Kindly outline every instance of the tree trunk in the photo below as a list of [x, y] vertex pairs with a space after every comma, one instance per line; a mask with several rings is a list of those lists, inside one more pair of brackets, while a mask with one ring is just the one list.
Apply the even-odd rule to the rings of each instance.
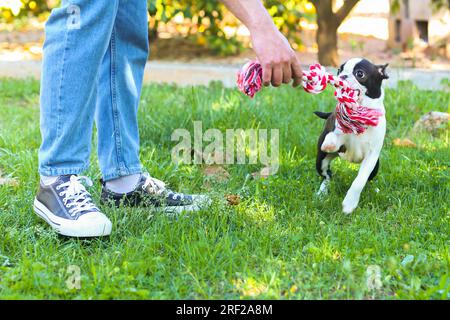
[[316, 9], [317, 17], [317, 22], [318, 28], [316, 37], [318, 48], [318, 53], [319, 61], [322, 65], [331, 66], [338, 66], [339, 64], [338, 45], [337, 47], [338, 42], [337, 29], [342, 22], [359, 0], [345, 0], [343, 4], [336, 13], [333, 10], [333, 0], [311, 0]]
[[317, 37], [318, 53], [319, 63], [325, 66], [339, 66], [339, 59], [337, 43], [337, 26], [330, 22], [324, 20], [319, 26], [317, 32]]
[[314, 2], [316, 8], [318, 31], [317, 29], [316, 39], [318, 47], [318, 51], [319, 63], [326, 66], [339, 66], [339, 59], [337, 45], [337, 29], [339, 25], [332, 9], [332, 0], [320, 0]]

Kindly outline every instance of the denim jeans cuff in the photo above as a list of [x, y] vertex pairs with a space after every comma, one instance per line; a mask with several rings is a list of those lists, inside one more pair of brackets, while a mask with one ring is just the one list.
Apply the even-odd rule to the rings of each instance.
[[134, 174], [141, 173], [143, 172], [143, 168], [140, 164], [136, 166], [124, 167], [115, 168], [105, 172], [103, 172], [103, 181], [107, 181], [112, 180], [117, 178]]
[[39, 170], [39, 174], [42, 176], [55, 176], [75, 174], [79, 174], [87, 170], [88, 169], [87, 167], [69, 168], [58, 168], [44, 167], [40, 167]]

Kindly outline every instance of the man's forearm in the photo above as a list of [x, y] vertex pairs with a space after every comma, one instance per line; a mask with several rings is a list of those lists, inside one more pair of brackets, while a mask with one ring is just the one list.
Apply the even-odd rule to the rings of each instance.
[[275, 26], [272, 19], [263, 5], [261, 0], [220, 0], [250, 31], [260, 29], [275, 28]]
[[298, 85], [301, 81], [302, 77], [302, 71], [297, 57], [286, 38], [277, 29], [271, 17], [260, 0], [221, 0], [224, 4], [250, 31], [253, 49], [256, 54], [259, 61], [263, 68], [262, 73], [264, 85], [272, 84], [274, 86], [278, 86], [282, 83], [288, 83], [294, 78], [294, 86]]

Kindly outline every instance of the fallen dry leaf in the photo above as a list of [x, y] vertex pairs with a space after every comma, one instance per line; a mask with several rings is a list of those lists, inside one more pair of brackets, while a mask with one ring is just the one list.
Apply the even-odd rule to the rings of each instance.
[[10, 178], [6, 178], [0, 177], [0, 186], [4, 185], [13, 186], [18, 186], [18, 181], [16, 179]]
[[393, 140], [393, 144], [396, 146], [403, 147], [409, 147], [416, 148], [417, 146], [414, 142], [407, 138], [401, 139], [397, 138]]
[[229, 194], [231, 195], [226, 195], [226, 200], [227, 200], [229, 205], [233, 205], [234, 206], [239, 204], [240, 203], [240, 199], [239, 195], [235, 195]]
[[213, 165], [211, 166], [206, 166], [203, 170], [203, 174], [207, 177], [209, 177], [218, 181], [227, 181], [230, 177], [230, 176], [229, 172], [222, 167], [217, 165]]

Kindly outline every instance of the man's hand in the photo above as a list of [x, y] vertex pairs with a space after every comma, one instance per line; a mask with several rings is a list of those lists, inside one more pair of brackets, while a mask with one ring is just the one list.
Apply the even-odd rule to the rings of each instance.
[[263, 83], [267, 86], [271, 84], [276, 87], [280, 86], [283, 83], [289, 83], [292, 79], [294, 80], [293, 85], [297, 86], [301, 83], [302, 77], [302, 70], [297, 57], [287, 40], [277, 29], [273, 27], [268, 30], [261, 29], [255, 30], [251, 30], [253, 48], [263, 69]]
[[263, 81], [264, 85], [269, 85], [278, 86], [282, 83], [289, 83], [293, 78], [295, 87], [301, 83], [302, 75], [302, 71], [297, 56], [285, 37], [279, 32], [265, 8], [260, 0], [221, 0], [234, 15], [246, 25], [251, 34], [253, 48], [263, 69]]

